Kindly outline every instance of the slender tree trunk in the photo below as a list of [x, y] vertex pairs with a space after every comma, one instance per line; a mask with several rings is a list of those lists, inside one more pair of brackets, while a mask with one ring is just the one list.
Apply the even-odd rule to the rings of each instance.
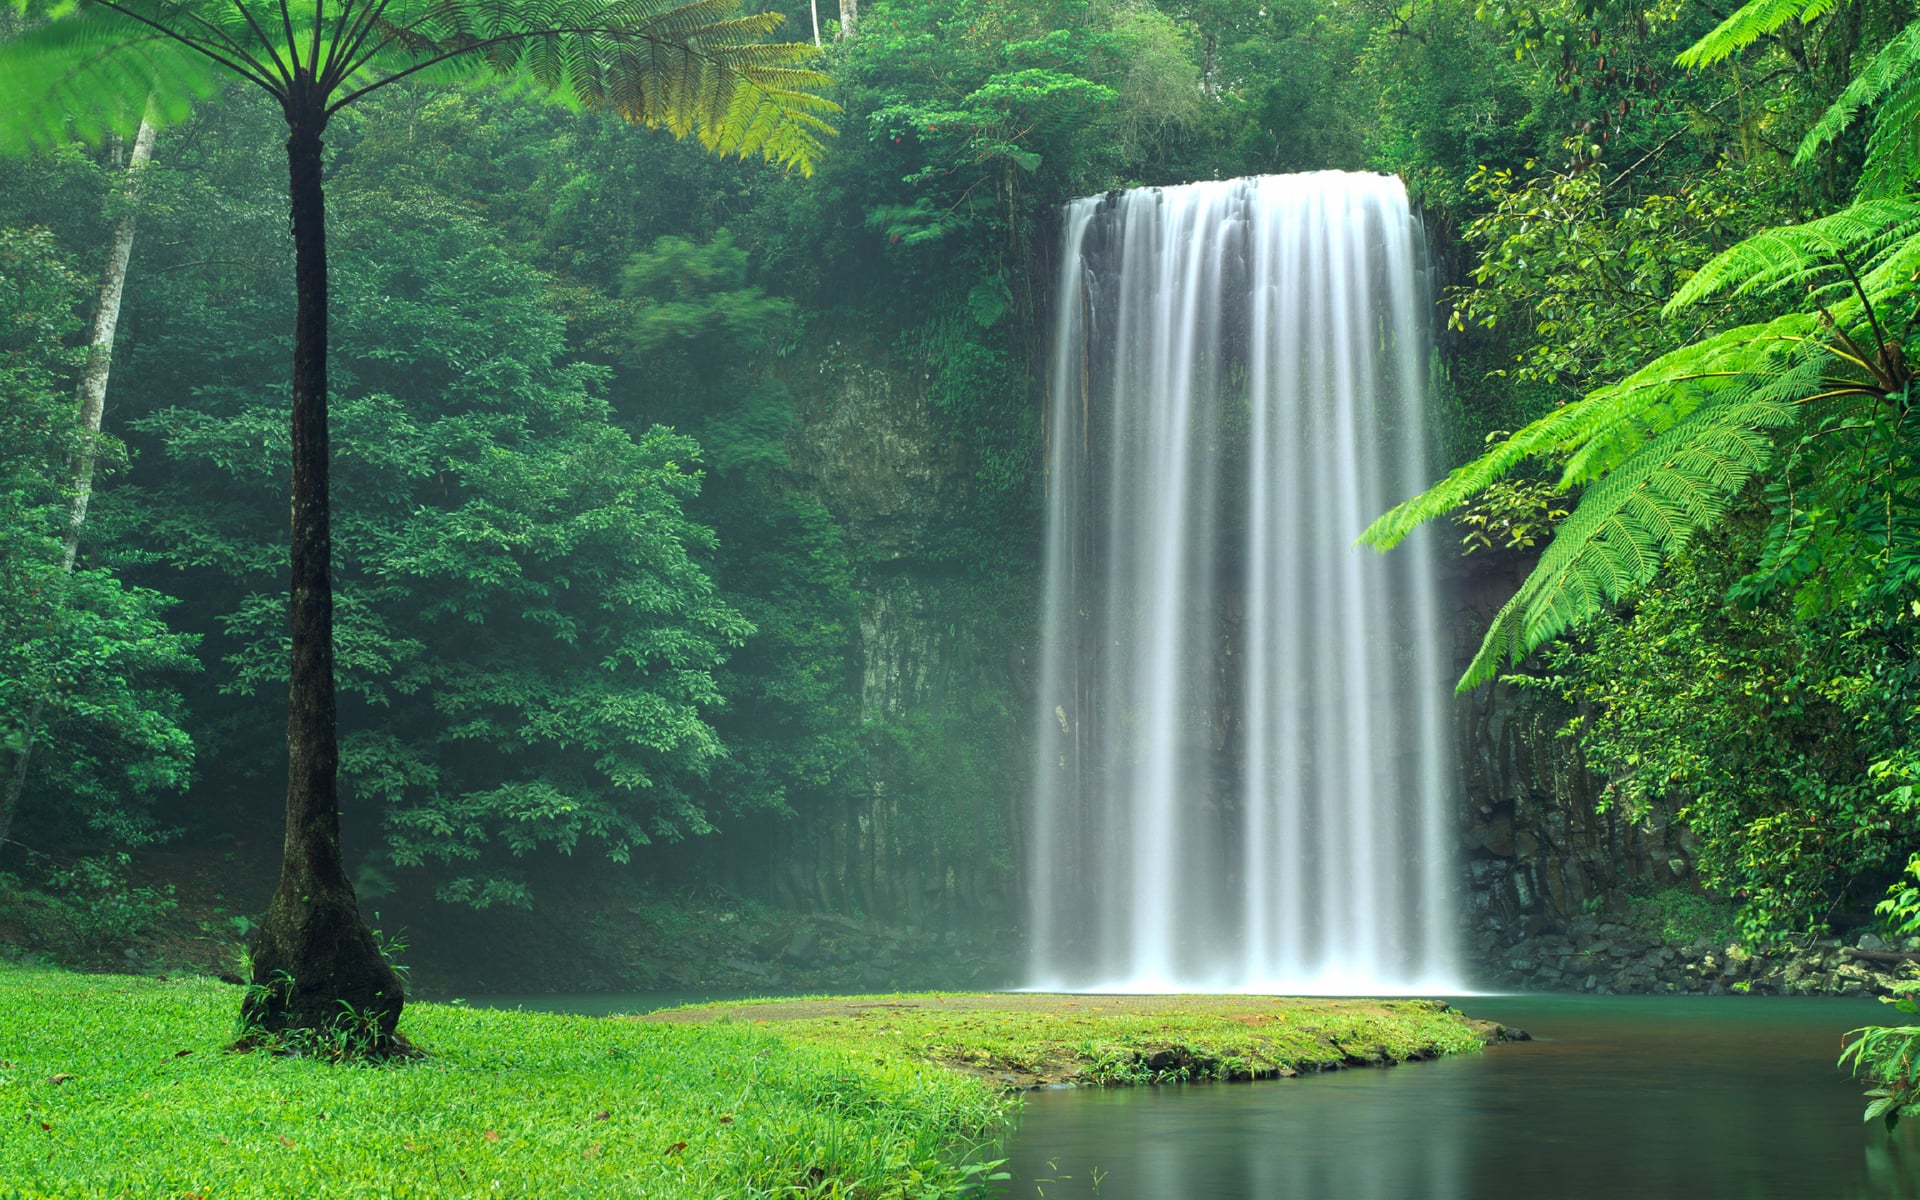
[[821, 46], [821, 39], [819, 27], [819, 0], [810, 0], [813, 40], [815, 47]]
[[270, 1033], [291, 1030], [345, 1032], [358, 1039], [354, 1051], [379, 1057], [400, 1047], [395, 1031], [404, 1000], [401, 982], [385, 961], [357, 907], [356, 895], [344, 867], [339, 825], [330, 542], [327, 346], [327, 280], [321, 134], [326, 120], [311, 80], [301, 79], [288, 103], [290, 191], [297, 299], [292, 393], [291, 656], [288, 732], [289, 768], [282, 875], [253, 947], [253, 984], [242, 1018]]
[[[102, 276], [90, 338], [89, 353], [78, 387], [79, 445], [76, 457], [74, 493], [63, 549], [63, 572], [72, 573], [89, 505], [114, 342], [126, 274], [137, 223], [139, 176], [150, 159], [155, 136], [154, 126], [142, 120], [127, 165], [124, 186], [124, 205], [116, 220]], [[45, 699], [36, 698], [28, 713], [22, 744], [0, 797], [0, 847], [5, 844], [27, 780], [34, 740], [44, 717]]]
[[858, 0], [840, 0], [840, 23], [836, 34], [837, 40], [851, 39], [855, 34], [858, 17]]

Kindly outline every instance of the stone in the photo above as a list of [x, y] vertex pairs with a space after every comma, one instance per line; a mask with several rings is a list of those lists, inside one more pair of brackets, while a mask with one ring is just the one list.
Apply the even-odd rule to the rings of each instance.
[[1884, 952], [1888, 949], [1886, 941], [1874, 933], [1869, 932], [1861, 935], [1857, 942], [1857, 947], [1861, 950], [1869, 952]]
[[1482, 845], [1492, 854], [1498, 857], [1507, 858], [1513, 857], [1515, 850], [1513, 823], [1510, 817], [1503, 815], [1495, 818], [1486, 825], [1482, 834]]
[[795, 932], [789, 941], [782, 956], [785, 962], [793, 966], [804, 967], [811, 965], [818, 960], [821, 946], [820, 940], [816, 932], [810, 928], [802, 927]]

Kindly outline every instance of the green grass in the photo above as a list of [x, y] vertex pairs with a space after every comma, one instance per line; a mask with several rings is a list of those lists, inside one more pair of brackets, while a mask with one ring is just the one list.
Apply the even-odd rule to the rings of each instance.
[[1390, 1063], [1478, 1050], [1494, 1029], [1426, 1001], [1339, 1000], [1197, 995], [1134, 997], [959, 994], [824, 999], [708, 1005], [652, 1015], [645, 1021], [706, 1021], [711, 1029], [744, 1023], [814, 1044], [865, 1054], [875, 1062], [915, 1057], [1023, 1085], [1058, 1081], [1106, 1085], [1273, 1077], [1350, 1065]]
[[0, 1196], [13, 1197], [557, 1197], [917, 1197], [955, 1195], [980, 1179], [1012, 1100], [988, 1085], [889, 1050], [787, 1038], [752, 1024], [677, 1025], [409, 1004], [402, 1029], [429, 1057], [384, 1067], [340, 1067], [300, 1059], [228, 1052], [240, 990], [213, 982], [93, 975], [0, 964]]

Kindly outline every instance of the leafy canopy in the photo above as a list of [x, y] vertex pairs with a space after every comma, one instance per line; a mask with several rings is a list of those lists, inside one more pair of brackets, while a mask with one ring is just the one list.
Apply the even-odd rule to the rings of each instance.
[[143, 117], [170, 122], [238, 76], [270, 94], [288, 113], [324, 121], [369, 92], [402, 78], [490, 72], [582, 106], [613, 109], [630, 121], [696, 137], [709, 152], [759, 157], [810, 172], [831, 129], [821, 117], [835, 107], [816, 92], [826, 77], [801, 65], [816, 52], [810, 46], [763, 41], [784, 19], [777, 13], [740, 14], [740, 0], [517, 0], [482, 4], [445, 0], [72, 0], [57, 7], [42, 24], [0, 45], [0, 152], [52, 147], [77, 132], [84, 138], [131, 131]]
[[[1905, 347], [1912, 325], [1911, 297], [1920, 261], [1920, 203], [1902, 196], [1918, 171], [1910, 120], [1920, 106], [1917, 21], [1876, 56], [1816, 124], [1798, 149], [1802, 159], [1816, 153], [1871, 102], [1878, 105], [1859, 197], [1847, 208], [1815, 220], [1760, 232], [1713, 258], [1679, 288], [1664, 309], [1668, 317], [1715, 302], [1759, 301], [1786, 313], [1696, 340], [1538, 420], [1376, 521], [1360, 540], [1386, 550], [1420, 524], [1454, 510], [1528, 461], [1562, 464], [1560, 487], [1590, 486], [1514, 598], [1500, 610], [1458, 687], [1472, 688], [1549, 639], [1597, 615], [1683, 551], [1700, 532], [1724, 523], [1749, 483], [1851, 450], [1878, 482], [1854, 516], [1811, 529], [1795, 496], [1776, 496], [1774, 532], [1758, 585], [1796, 582], [1794, 566], [1880, 556], [1876, 570], [1843, 570], [1854, 588], [1896, 588], [1920, 575], [1920, 558], [1911, 552], [1913, 492], [1900, 462], [1914, 381]], [[1792, 19], [1818, 17], [1823, 5], [1754, 0], [1683, 55], [1682, 63], [1721, 59]], [[1828, 604], [1850, 599], [1844, 588], [1823, 595]]]

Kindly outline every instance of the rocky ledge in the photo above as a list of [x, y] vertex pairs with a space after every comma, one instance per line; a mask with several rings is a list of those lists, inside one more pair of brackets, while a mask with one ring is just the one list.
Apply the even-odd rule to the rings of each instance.
[[1868, 932], [1849, 939], [1797, 936], [1762, 951], [1701, 936], [1687, 945], [1647, 944], [1630, 927], [1612, 922], [1587, 919], [1572, 922], [1564, 932], [1545, 932], [1506, 943], [1481, 946], [1485, 985], [1493, 987], [1543, 991], [1573, 991], [1600, 994], [1752, 994], [1866, 996], [1888, 995], [1894, 983], [1920, 972], [1920, 937], [1890, 940]]

